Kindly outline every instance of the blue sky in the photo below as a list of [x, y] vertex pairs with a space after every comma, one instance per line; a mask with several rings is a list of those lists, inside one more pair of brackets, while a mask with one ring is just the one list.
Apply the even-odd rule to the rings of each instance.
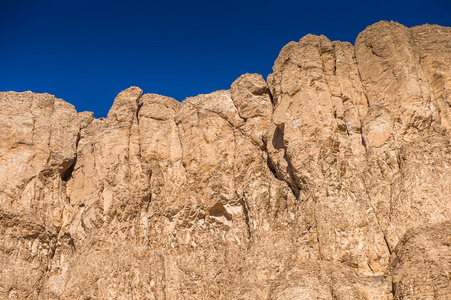
[[145, 93], [156, 93], [176, 98], [180, 102], [186, 97], [228, 88], [236, 78], [245, 73], [261, 73], [266, 79], [281, 48], [290, 41], [297, 40], [309, 33], [326, 35], [329, 39], [354, 42], [358, 33], [379, 20], [397, 21], [409, 27], [426, 23], [451, 26], [451, 0], [409, 1], [288, 1], [284, 0], [236, 1], [153, 1], [121, 0], [99, 1], [92, 0], [64, 1], [42, 1], [0, 0], [0, 91], [20, 91], [47, 92], [74, 104], [78, 111], [94, 111], [96, 117], [105, 117], [115, 97], [120, 91], [133, 85], [142, 88]]

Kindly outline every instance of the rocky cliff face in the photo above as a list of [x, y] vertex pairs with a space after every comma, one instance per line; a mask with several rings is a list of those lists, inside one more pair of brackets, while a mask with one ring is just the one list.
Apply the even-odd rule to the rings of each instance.
[[138, 87], [131, 87], [117, 96], [107, 118], [95, 120], [92, 113], [77, 113], [73, 106], [48, 94], [0, 92], [0, 298], [7, 299], [450, 299], [451, 289], [451, 28], [429, 25], [408, 28], [393, 22], [380, 22], [369, 27], [358, 36], [354, 46], [344, 42], [332, 42], [325, 37], [309, 35], [283, 48], [267, 80], [256, 74], [244, 74], [233, 83], [230, 90], [189, 98], [180, 103], [173, 99], [155, 94], [143, 94]]

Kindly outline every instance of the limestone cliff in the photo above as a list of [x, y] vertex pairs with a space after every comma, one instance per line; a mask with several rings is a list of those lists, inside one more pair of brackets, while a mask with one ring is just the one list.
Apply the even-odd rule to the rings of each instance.
[[96, 119], [88, 112], [77, 113], [73, 106], [48, 94], [0, 92], [0, 299], [451, 299], [451, 29], [431, 24], [408, 28], [393, 22], [379, 22], [367, 28], [358, 36], [354, 46], [346, 42], [332, 42], [323, 36], [307, 35], [298, 42], [291, 42], [282, 49], [267, 80], [256, 74], [246, 74], [237, 79], [229, 90], [188, 98], [182, 102], [155, 94], [143, 94], [138, 87], [131, 87], [117, 96], [107, 118]]

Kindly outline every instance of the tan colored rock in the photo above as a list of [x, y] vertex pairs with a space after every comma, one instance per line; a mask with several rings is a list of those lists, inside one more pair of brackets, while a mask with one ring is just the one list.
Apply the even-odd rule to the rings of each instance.
[[[420, 54], [440, 48], [436, 53], [437, 60], [443, 60], [450, 55], [451, 51], [444, 40], [447, 32], [430, 30], [429, 24], [409, 29], [397, 23], [391, 22], [380, 22], [369, 27], [359, 35], [356, 41], [356, 55], [362, 80], [370, 106], [368, 114], [364, 119], [362, 131], [367, 151], [368, 171], [365, 175], [368, 193], [389, 246], [392, 250], [409, 227], [417, 227], [422, 224], [439, 222], [449, 219], [450, 207], [447, 200], [449, 193], [442, 188], [449, 185], [446, 174], [443, 179], [437, 180], [435, 172], [448, 172], [447, 167], [435, 169], [435, 164], [447, 163], [449, 138], [447, 134], [446, 111], [442, 114], [439, 107], [446, 98], [446, 94], [436, 98], [437, 92], [436, 84], [426, 73], [432, 72], [423, 62]], [[428, 38], [430, 46], [426, 46], [418, 40]], [[423, 52], [423, 48], [430, 49]]]
[[434, 108], [436, 107], [440, 118], [440, 124], [448, 133], [451, 127], [451, 114], [449, 105], [451, 100], [451, 80], [449, 64], [451, 57], [450, 45], [449, 41], [451, 37], [451, 28], [434, 25], [423, 25], [411, 28], [410, 30], [415, 47], [419, 56], [419, 60], [426, 78], [430, 85], [431, 89]]
[[[412, 141], [423, 131], [428, 129], [437, 119], [437, 109], [432, 98], [431, 88], [422, 69], [419, 56], [409, 28], [394, 22], [380, 22], [369, 27], [359, 35], [356, 41], [356, 55], [362, 80], [370, 107], [374, 109], [385, 110], [391, 115], [391, 126], [385, 125], [387, 130], [391, 135], [386, 137], [384, 142], [381, 135], [376, 133], [375, 138], [381, 140], [375, 143], [380, 146], [391, 138], [395, 140]], [[387, 116], [382, 122], [387, 122]], [[383, 113], [378, 119], [382, 118]]]
[[271, 291], [268, 300], [299, 299], [368, 299], [368, 294], [365, 293], [364, 283], [352, 268], [327, 262], [313, 261], [307, 261], [286, 269], [271, 285]]
[[451, 262], [451, 222], [447, 221], [439, 224], [418, 227], [414, 229], [409, 230], [399, 243], [396, 248], [393, 255], [388, 272], [392, 274], [393, 290], [396, 299], [449, 299], [451, 292], [451, 276], [450, 272]]
[[67, 172], [76, 158], [76, 147], [79, 129], [77, 113], [73, 106], [48, 94], [20, 93], [9, 92], [0, 94], [0, 254], [0, 298], [22, 299], [29, 298], [37, 298], [40, 288], [44, 283], [48, 265], [52, 260], [58, 239], [58, 234], [63, 224], [63, 217], [67, 204], [65, 189]]
[[[67, 183], [67, 195], [70, 205], [62, 230], [69, 240], [68, 244], [61, 244], [54, 256], [46, 284], [41, 292], [42, 298], [81, 298], [92, 297], [107, 298], [111, 297], [118, 298], [147, 298], [154, 293], [147, 288], [137, 288], [141, 283], [132, 284], [128, 282], [137, 278], [150, 282], [157, 270], [149, 269], [152, 264], [160, 264], [154, 253], [143, 253], [142, 246], [147, 244], [144, 234], [146, 223], [142, 218], [150, 201], [150, 174], [146, 173], [141, 162], [139, 127], [137, 116], [138, 106], [142, 92], [139, 88], [131, 87], [117, 96], [106, 119], [94, 120], [81, 130], [77, 153], [77, 160], [72, 173]], [[149, 267], [140, 268], [140, 259], [146, 260]]]
[[[270, 160], [280, 176], [299, 190], [299, 200], [307, 205], [305, 214], [312, 216], [309, 227], [313, 229], [310, 235], [316, 235], [321, 258], [341, 262], [357, 268], [364, 273], [382, 273], [388, 261], [389, 252], [385, 243], [384, 237], [366, 192], [362, 167], [365, 163], [365, 148], [362, 144], [361, 121], [367, 110], [367, 101], [360, 80], [352, 45], [348, 43], [330, 42], [326, 37], [309, 35], [296, 43], [292, 42], [284, 47], [273, 68], [274, 73], [267, 77], [276, 103], [273, 120], [277, 128], [267, 139], [274, 142], [268, 147]], [[298, 78], [295, 82], [284, 78]]]
[[253, 142], [263, 150], [265, 147], [264, 138], [264, 134], [269, 126], [271, 125], [271, 119], [273, 108], [268, 86], [261, 75], [255, 74], [244, 74], [233, 83], [231, 87], [231, 97], [233, 100], [235, 106], [237, 107], [239, 116], [246, 121], [244, 125], [240, 127], [244, 134], [252, 139]]
[[116, 97], [107, 118], [95, 119], [90, 112], [77, 113], [73, 106], [48, 94], [0, 92], [0, 298], [21, 299], [430, 299], [446, 299], [451, 285], [447, 271], [449, 260], [449, 224], [451, 208], [450, 79], [451, 29], [433, 25], [408, 28], [393, 22], [378, 22], [359, 34], [355, 44], [332, 42], [323, 36], [307, 35], [298, 42], [291, 42], [283, 48], [267, 81], [257, 74], [243, 74], [226, 90], [188, 98], [180, 103], [170, 97], [144, 93], [137, 87], [128, 88]]

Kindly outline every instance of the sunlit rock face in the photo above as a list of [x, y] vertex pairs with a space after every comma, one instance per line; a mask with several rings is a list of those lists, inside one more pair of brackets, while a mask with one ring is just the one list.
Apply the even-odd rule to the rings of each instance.
[[408, 28], [393, 22], [379, 22], [361, 32], [354, 43], [331, 41], [323, 36], [307, 35], [298, 42], [291, 42], [282, 49], [267, 80], [257, 74], [243, 74], [227, 90], [185, 99], [182, 103], [171, 98], [154, 94], [144, 94], [138, 87], [131, 87], [117, 96], [107, 118], [96, 119], [88, 112], [77, 113], [71, 104], [47, 94], [3, 92], [0, 98], [0, 299], [447, 299], [451, 293], [451, 29], [431, 24]]

